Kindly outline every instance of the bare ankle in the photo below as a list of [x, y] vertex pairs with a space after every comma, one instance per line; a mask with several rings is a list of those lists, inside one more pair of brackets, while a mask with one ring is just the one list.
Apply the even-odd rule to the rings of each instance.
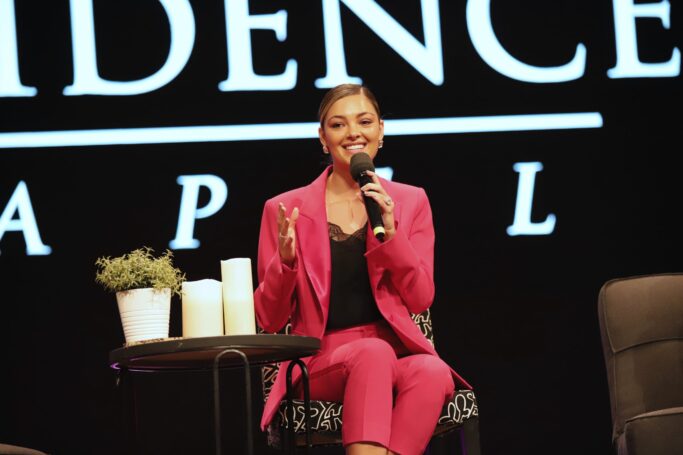
[[361, 443], [355, 443], [351, 444], [346, 447], [346, 455], [386, 455], [394, 452], [389, 452], [385, 447], [379, 444], [371, 442], [363, 442]]

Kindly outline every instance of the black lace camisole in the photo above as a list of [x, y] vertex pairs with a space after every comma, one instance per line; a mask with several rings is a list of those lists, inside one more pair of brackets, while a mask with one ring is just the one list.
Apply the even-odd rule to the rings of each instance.
[[366, 259], [364, 255], [366, 247], [367, 224], [352, 234], [345, 234], [340, 227], [335, 224], [327, 222], [330, 240], [332, 269], [330, 303], [327, 326], [327, 330], [344, 328], [356, 325], [370, 323], [382, 319], [373, 296], [369, 278]]

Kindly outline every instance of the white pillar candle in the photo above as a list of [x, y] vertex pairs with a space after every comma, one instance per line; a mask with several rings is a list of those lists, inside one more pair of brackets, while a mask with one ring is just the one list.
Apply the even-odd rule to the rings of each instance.
[[205, 279], [197, 281], [187, 281], [182, 283], [182, 321], [183, 337], [198, 337], [223, 336], [223, 319], [222, 286], [221, 282], [213, 279]]
[[254, 307], [251, 260], [247, 258], [235, 258], [221, 261], [221, 270], [223, 287], [224, 317], [225, 335], [256, 334]]

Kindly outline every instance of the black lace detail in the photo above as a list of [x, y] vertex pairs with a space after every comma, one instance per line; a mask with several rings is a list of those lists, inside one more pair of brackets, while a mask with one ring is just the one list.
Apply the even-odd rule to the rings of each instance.
[[330, 239], [339, 242], [345, 241], [352, 238], [361, 241], [365, 241], [367, 233], [367, 221], [365, 225], [356, 231], [350, 234], [345, 233], [341, 228], [341, 227], [333, 223], [328, 222], [328, 230]]

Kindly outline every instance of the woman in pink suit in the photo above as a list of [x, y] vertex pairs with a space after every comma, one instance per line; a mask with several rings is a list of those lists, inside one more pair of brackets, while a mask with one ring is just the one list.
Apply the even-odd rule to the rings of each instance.
[[[381, 179], [369, 171], [373, 182], [359, 188], [350, 173], [350, 158], [357, 153], [367, 153], [373, 159], [383, 144], [384, 125], [376, 99], [365, 86], [346, 84], [330, 89], [321, 102], [319, 134], [323, 152], [331, 156], [332, 164], [312, 183], [272, 198], [265, 203], [260, 233], [258, 259], [258, 287], [254, 295], [258, 324], [269, 332], [277, 332], [291, 319], [293, 333], [321, 338], [321, 351], [305, 360], [309, 371], [311, 399], [343, 402], [342, 437], [347, 454], [421, 454], [428, 443], [444, 404], [454, 393], [454, 381], [461, 387], [471, 387], [441, 360], [409, 315], [429, 309], [434, 297], [433, 268], [434, 233], [430, 206], [424, 189]], [[376, 239], [368, 222], [361, 192], [379, 203], [386, 235], [382, 242]], [[264, 430], [272, 419], [285, 393], [285, 373], [278, 375], [264, 410], [261, 426]], [[294, 382], [301, 377], [295, 369]]]

